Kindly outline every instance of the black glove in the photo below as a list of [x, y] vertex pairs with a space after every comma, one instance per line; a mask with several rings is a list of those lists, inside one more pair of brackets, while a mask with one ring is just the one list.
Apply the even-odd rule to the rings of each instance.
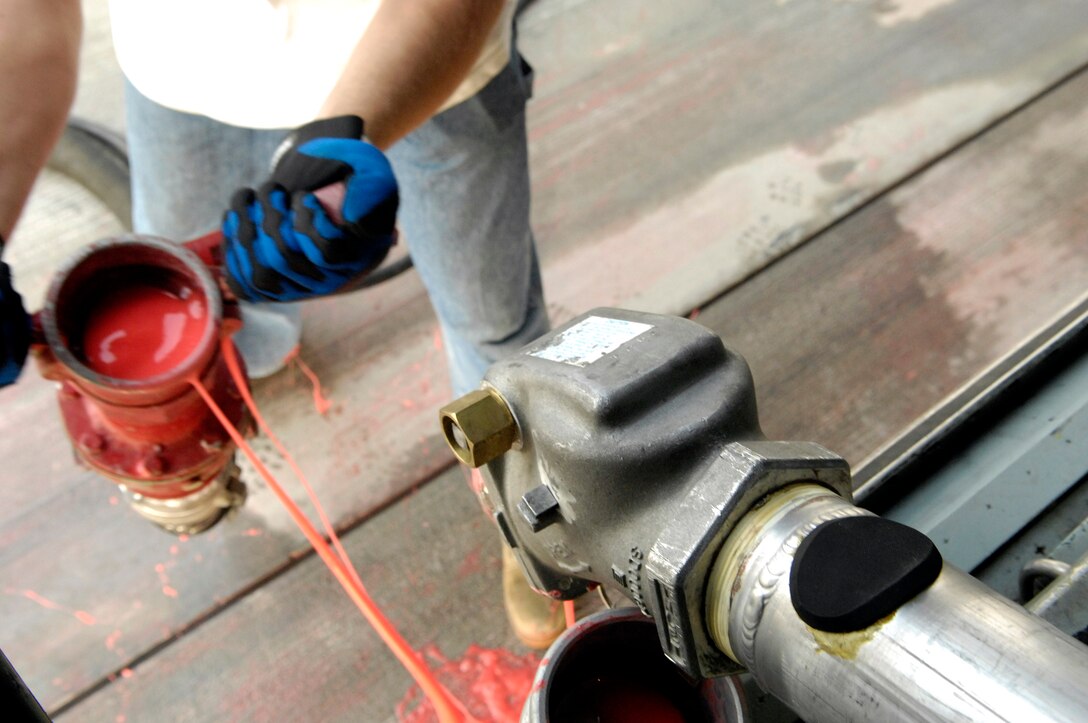
[[[223, 255], [228, 285], [238, 298], [251, 301], [294, 301], [346, 290], [381, 263], [395, 240], [395, 220], [399, 197], [393, 171], [384, 153], [362, 138], [363, 121], [352, 115], [308, 123], [291, 133], [274, 156], [272, 178], [255, 191], [246, 187], [235, 193], [223, 221]], [[337, 208], [326, 209], [312, 192], [342, 182], [345, 190]]]
[[[0, 387], [16, 382], [26, 358], [30, 340], [30, 320], [24, 308], [21, 296], [12, 287], [10, 270], [7, 264], [0, 260]], [[3, 245], [3, 241], [0, 237], [0, 249]]]

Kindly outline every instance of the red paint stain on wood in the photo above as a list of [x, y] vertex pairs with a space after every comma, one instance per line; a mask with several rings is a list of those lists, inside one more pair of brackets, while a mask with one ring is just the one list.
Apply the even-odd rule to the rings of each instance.
[[[162, 592], [166, 597], [177, 598], [178, 592], [170, 583], [170, 579], [166, 572], [167, 566], [162, 563], [155, 564], [155, 570], [158, 576]], [[171, 566], [175, 563], [171, 562]]]
[[25, 589], [14, 593], [10, 590], [5, 590], [5, 594], [18, 594], [46, 609], [68, 613], [81, 623], [88, 626], [93, 626], [97, 624], [96, 618], [88, 612], [81, 610], [72, 610], [40, 595], [33, 590]]
[[301, 358], [299, 354], [299, 347], [296, 346], [288, 356], [286, 362], [294, 362], [311, 383], [313, 390], [312, 394], [314, 407], [316, 411], [319, 415], [324, 415], [332, 406], [331, 400], [325, 395], [320, 381], [317, 375]]
[[110, 633], [105, 640], [105, 647], [111, 651], [115, 651], [117, 643], [122, 635], [122, 630], [116, 629]]
[[[465, 707], [472, 716], [482, 723], [516, 723], [532, 686], [539, 659], [533, 652], [519, 656], [506, 649], [489, 649], [472, 644], [461, 659], [451, 661], [445, 658], [434, 645], [427, 646], [423, 652], [439, 666], [434, 672], [436, 676]], [[432, 705], [422, 697], [418, 686], [412, 686], [397, 706], [395, 712], [399, 723], [431, 723], [438, 720]]]
[[29, 590], [23, 590], [20, 594], [24, 597], [47, 609], [56, 610], [64, 610], [64, 608], [58, 604], [44, 597], [33, 591], [28, 589]]
[[481, 561], [481, 550], [477, 548], [468, 553], [458, 568], [457, 573], [458, 577], [463, 578], [479, 573], [483, 568]]
[[97, 624], [96, 618], [91, 614], [85, 611], [77, 610], [72, 613], [73, 615], [78, 621], [87, 626], [93, 626]]

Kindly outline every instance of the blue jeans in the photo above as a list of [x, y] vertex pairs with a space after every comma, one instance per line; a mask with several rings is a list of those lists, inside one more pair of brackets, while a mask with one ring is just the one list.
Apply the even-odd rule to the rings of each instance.
[[[549, 326], [529, 216], [530, 195], [524, 106], [531, 94], [531, 70], [515, 51], [508, 66], [475, 96], [439, 114], [394, 145], [388, 152], [402, 192], [398, 223], [441, 326], [454, 395], [476, 389], [487, 366], [546, 332]], [[269, 159], [287, 131], [240, 128], [158, 106], [129, 85], [126, 89], [126, 118], [133, 189], [133, 230], [181, 241], [204, 234], [217, 227], [232, 194], [238, 187], [259, 185], [267, 176]]]

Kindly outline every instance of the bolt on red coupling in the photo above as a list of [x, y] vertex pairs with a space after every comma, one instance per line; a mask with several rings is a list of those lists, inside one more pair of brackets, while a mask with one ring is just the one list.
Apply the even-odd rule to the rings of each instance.
[[55, 275], [42, 310], [35, 315], [38, 340], [33, 349], [42, 377], [57, 381], [61, 415], [80, 462], [119, 484], [135, 511], [170, 532], [190, 534], [206, 530], [246, 499], [234, 460], [235, 445], [192, 384], [198, 379], [234, 425], [247, 434], [252, 427], [240, 393], [232, 380], [221, 351], [221, 340], [241, 327], [235, 303], [225, 303], [216, 279], [196, 254], [182, 246], [154, 237], [128, 236], [92, 243], [68, 261]]

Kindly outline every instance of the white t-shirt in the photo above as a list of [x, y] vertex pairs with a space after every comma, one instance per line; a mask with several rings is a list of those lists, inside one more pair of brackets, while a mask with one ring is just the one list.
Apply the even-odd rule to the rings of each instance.
[[[332, 89], [359, 38], [375, 14], [381, 0], [110, 0], [111, 22], [117, 59], [128, 80], [145, 96], [171, 109], [204, 115], [237, 126], [260, 128], [296, 127], [313, 119]], [[444, 104], [443, 109], [469, 98], [500, 72], [509, 60], [513, 1], [508, 0], [472, 71]]]

